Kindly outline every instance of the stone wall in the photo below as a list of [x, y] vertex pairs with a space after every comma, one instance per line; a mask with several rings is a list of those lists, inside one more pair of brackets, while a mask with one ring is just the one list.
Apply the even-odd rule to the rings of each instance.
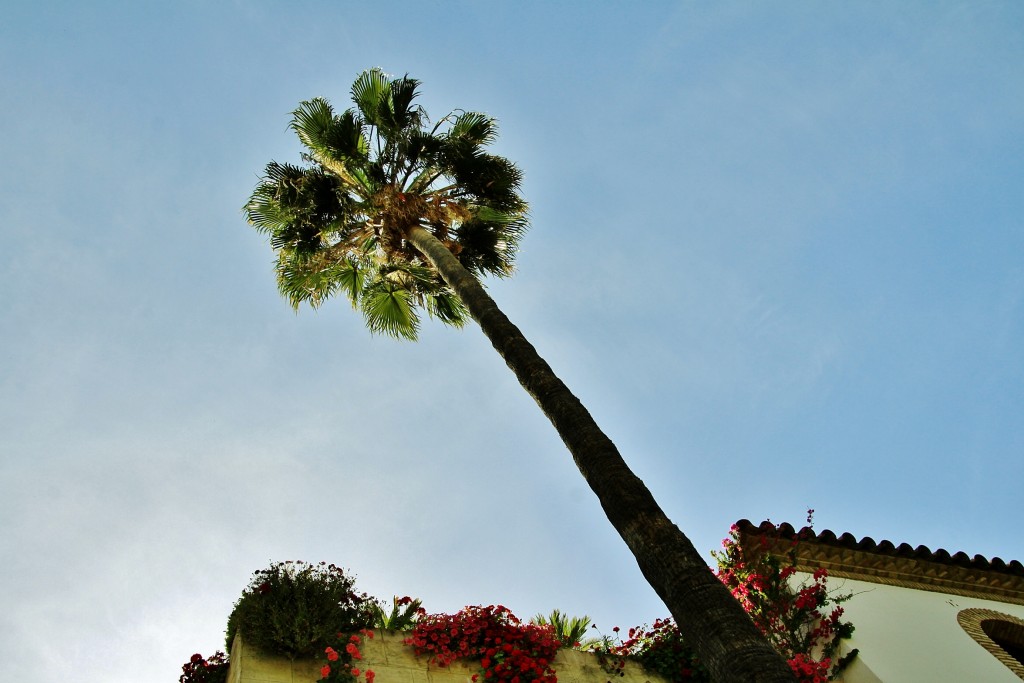
[[[466, 683], [481, 670], [476, 665], [457, 662], [448, 668], [429, 664], [426, 657], [415, 658], [412, 648], [404, 645], [405, 634], [377, 630], [372, 640], [364, 638], [360, 648], [363, 658], [359, 668], [372, 669], [376, 673], [375, 683]], [[244, 644], [241, 637], [237, 635], [232, 647], [228, 683], [316, 683], [320, 678], [319, 668], [327, 661], [296, 660], [292, 661], [282, 657], [267, 656]], [[559, 651], [552, 665], [560, 683], [606, 683], [614, 679], [620, 683], [666, 683], [663, 678], [646, 673], [639, 665], [628, 664], [622, 677], [606, 673], [593, 654], [564, 649]]]

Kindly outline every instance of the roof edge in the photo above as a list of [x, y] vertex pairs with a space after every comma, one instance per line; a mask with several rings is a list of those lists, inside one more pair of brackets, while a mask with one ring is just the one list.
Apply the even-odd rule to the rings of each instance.
[[796, 570], [811, 572], [819, 568], [827, 569], [829, 576], [1024, 605], [1024, 565], [1019, 561], [1006, 562], [997, 557], [990, 560], [980, 555], [970, 556], [963, 552], [952, 554], [942, 548], [934, 551], [922, 545], [915, 548], [905, 543], [898, 545], [886, 540], [877, 543], [869, 537], [858, 540], [848, 532], [838, 536], [828, 529], [817, 533], [807, 526], [798, 530], [788, 523], [777, 525], [767, 520], [757, 525], [743, 518], [737, 524], [742, 547], [764, 547], [762, 542], [752, 544], [743, 542], [749, 538], [768, 538], [767, 549], [774, 554], [788, 553], [795, 546]]

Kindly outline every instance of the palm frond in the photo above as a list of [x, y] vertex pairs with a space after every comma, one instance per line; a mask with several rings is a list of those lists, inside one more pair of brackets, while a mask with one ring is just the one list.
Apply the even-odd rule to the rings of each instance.
[[528, 220], [525, 214], [500, 212], [486, 207], [477, 207], [476, 215], [471, 219], [460, 224], [456, 230], [456, 241], [461, 247], [458, 257], [461, 263], [472, 272], [489, 274], [501, 277], [506, 277], [512, 274], [518, 249], [518, 243], [528, 226]]
[[338, 289], [337, 266], [317, 264], [314, 260], [289, 250], [278, 251], [276, 267], [278, 290], [296, 311], [302, 303], [307, 303], [316, 309]]
[[449, 137], [463, 139], [480, 146], [488, 145], [497, 138], [497, 129], [495, 120], [487, 115], [477, 112], [463, 112], [454, 121], [448, 133]]
[[335, 114], [331, 105], [323, 97], [303, 102], [294, 112], [290, 126], [302, 143], [310, 149], [312, 160], [326, 167], [353, 190], [362, 194], [361, 190], [372, 193], [372, 188], [367, 184], [363, 170], [368, 160], [368, 143], [363, 134], [362, 123], [353, 110], [347, 110], [340, 116]]
[[421, 107], [413, 105], [413, 101], [418, 95], [419, 81], [407, 76], [391, 81], [391, 98], [389, 111], [390, 117], [389, 123], [395, 131], [419, 129], [423, 124], [424, 113]]
[[456, 328], [461, 328], [470, 316], [468, 310], [460, 298], [452, 292], [446, 288], [434, 294], [425, 295], [425, 309], [431, 317]]
[[363, 72], [352, 85], [351, 94], [364, 120], [370, 125], [377, 126], [381, 124], [380, 115], [382, 111], [389, 112], [391, 108], [390, 102], [392, 94], [389, 78], [381, 69], [376, 67]]
[[293, 118], [290, 126], [297, 134], [302, 142], [320, 155], [335, 157], [341, 160], [347, 159], [365, 161], [368, 153], [368, 143], [363, 134], [363, 124], [354, 110], [348, 109], [340, 115], [336, 115], [331, 105], [324, 98], [314, 98], [313, 100], [305, 101], [293, 112]]
[[378, 279], [364, 289], [360, 301], [362, 310], [368, 327], [372, 333], [379, 334], [415, 341], [418, 336], [419, 319], [411, 300], [411, 294], [409, 290], [397, 286], [382, 279]]
[[335, 289], [343, 292], [347, 297], [354, 308], [358, 307], [360, 298], [365, 285], [365, 270], [355, 259], [350, 259], [339, 265], [332, 274], [335, 281]]

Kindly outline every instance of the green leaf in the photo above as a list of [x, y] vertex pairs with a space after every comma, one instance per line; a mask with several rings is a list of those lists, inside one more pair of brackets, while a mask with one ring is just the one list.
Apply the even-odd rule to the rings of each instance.
[[497, 138], [497, 129], [494, 119], [478, 112], [464, 112], [456, 118], [448, 134], [451, 138], [460, 138], [480, 146], [489, 144]]
[[334, 275], [337, 288], [344, 292], [352, 304], [354, 308], [358, 306], [359, 301], [364, 285], [364, 272], [357, 262], [350, 259], [344, 264], [338, 267]]
[[334, 122], [334, 112], [332, 107], [324, 98], [314, 98], [313, 100], [303, 101], [298, 108], [293, 111], [293, 118], [290, 126], [296, 133], [303, 143], [315, 151], [320, 152], [328, 149], [327, 139]]
[[426, 295], [425, 300], [425, 309], [431, 317], [451, 326], [461, 328], [469, 317], [469, 313], [463, 302], [454, 292], [442, 290], [436, 294]]
[[417, 129], [421, 126], [423, 116], [422, 109], [411, 104], [418, 95], [417, 89], [420, 81], [407, 76], [390, 82], [391, 94], [389, 111], [392, 117], [389, 123], [395, 131], [406, 129]]
[[410, 299], [410, 292], [405, 289], [382, 286], [373, 286], [363, 293], [361, 304], [368, 327], [372, 333], [381, 334], [413, 341], [417, 340], [419, 321]]
[[351, 91], [353, 99], [366, 122], [372, 125], [380, 126], [380, 110], [390, 111], [391, 107], [390, 101], [392, 93], [389, 79], [380, 68], [375, 68], [362, 72], [353, 85]]

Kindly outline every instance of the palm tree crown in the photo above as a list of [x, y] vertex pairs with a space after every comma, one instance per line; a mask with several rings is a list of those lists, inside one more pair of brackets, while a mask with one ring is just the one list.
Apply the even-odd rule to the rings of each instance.
[[461, 327], [467, 315], [464, 304], [406, 238], [413, 227], [425, 228], [456, 256], [461, 265], [474, 275], [511, 275], [520, 237], [527, 227], [526, 203], [519, 194], [522, 173], [511, 161], [484, 151], [497, 135], [496, 121], [481, 112], [453, 111], [432, 125], [425, 110], [415, 103], [419, 81], [408, 77], [391, 79], [378, 68], [361, 73], [350, 91], [356, 106], [338, 114], [324, 98], [305, 101], [293, 112], [291, 126], [306, 149], [303, 165], [270, 162], [244, 210], [251, 225], [268, 234], [277, 256], [276, 269], [280, 292], [297, 308], [304, 301], [315, 307], [340, 290], [361, 310], [371, 331], [409, 339], [416, 339], [421, 311], [448, 324]]

